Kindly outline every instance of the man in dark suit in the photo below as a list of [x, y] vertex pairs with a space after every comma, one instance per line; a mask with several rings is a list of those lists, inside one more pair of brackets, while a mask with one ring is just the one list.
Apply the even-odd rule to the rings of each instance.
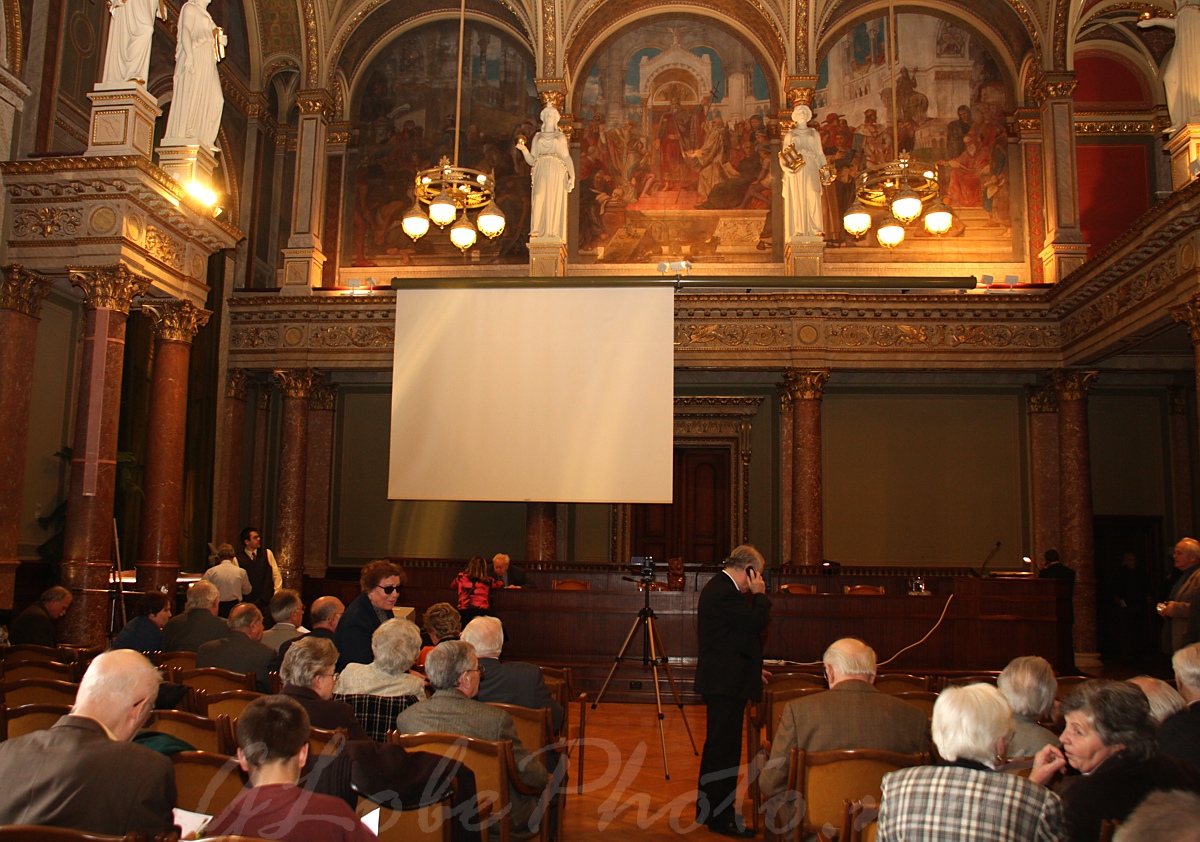
[[499, 553], [492, 558], [492, 578], [503, 583], [504, 587], [520, 588], [535, 587], [529, 580], [525, 571], [520, 567], [511, 565], [510, 558], [507, 554]]
[[270, 600], [276, 588], [270, 550], [262, 547], [261, 533], [254, 527], [247, 527], [239, 534], [243, 547], [235, 556], [236, 563], [247, 573], [251, 586], [251, 591], [243, 600], [257, 606], [262, 613], [268, 611]]
[[725, 562], [723, 571], [714, 575], [702, 591], [698, 606], [698, 633], [699, 641], [695, 688], [704, 698], [707, 710], [706, 738], [701, 762], [697, 818], [707, 824], [710, 831], [737, 838], [750, 838], [754, 833], [740, 823], [735, 800], [737, 779], [741, 755], [743, 714], [747, 700], [759, 701], [762, 695], [762, 633], [769, 623], [770, 601], [765, 595], [763, 556], [752, 545], [743, 545], [736, 548]]
[[203, 580], [193, 584], [188, 589], [184, 613], [169, 620], [163, 628], [163, 651], [197, 651], [203, 644], [228, 637], [230, 632], [227, 622], [218, 616], [219, 592], [215, 585]]
[[9, 633], [10, 644], [33, 644], [52, 648], [57, 645], [55, 624], [70, 608], [73, 598], [69, 590], [61, 586], [53, 586], [44, 592], [37, 602], [25, 609], [12, 623]]
[[497, 617], [481, 616], [471, 621], [461, 632], [460, 639], [469, 642], [474, 646], [482, 672], [477, 697], [478, 701], [511, 704], [529, 708], [547, 708], [551, 710], [555, 732], [562, 728], [563, 708], [552, 696], [538, 666], [529, 663], [499, 660], [504, 641], [503, 625]]
[[332, 641], [340, 621], [345, 611], [345, 606], [338, 598], [330, 596], [324, 596], [314, 600], [310, 610], [310, 615], [312, 626], [312, 631], [299, 637], [284, 642], [279, 648], [279, 658], [280, 664], [286, 656], [288, 650], [295, 642], [306, 637], [324, 638]]
[[270, 692], [269, 674], [278, 664], [276, 652], [261, 642], [264, 631], [262, 614], [257, 607], [248, 603], [241, 603], [232, 610], [229, 619], [230, 635], [226, 638], [209, 642], [201, 646], [197, 652], [196, 668], [215, 667], [239, 673], [255, 673], [259, 692]]
[[93, 660], [81, 682], [71, 714], [61, 717], [53, 727], [0, 744], [0, 825], [45, 825], [120, 836], [134, 830], [150, 837], [172, 830], [175, 789], [172, 761], [158, 752], [129, 742], [153, 711], [160, 678], [152, 664], [138, 652], [125, 649], [103, 653]]

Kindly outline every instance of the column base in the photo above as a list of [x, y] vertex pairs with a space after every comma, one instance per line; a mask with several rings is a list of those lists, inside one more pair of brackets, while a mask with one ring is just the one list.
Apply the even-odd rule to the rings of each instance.
[[1178, 190], [1190, 183], [1200, 174], [1200, 124], [1190, 123], [1176, 130], [1167, 140], [1164, 147], [1171, 160], [1172, 189]]
[[186, 186], [195, 183], [209, 190], [213, 190], [213, 181], [212, 174], [217, 165], [216, 158], [208, 151], [198, 146], [160, 146], [156, 150], [160, 166], [177, 181]]
[[531, 239], [528, 244], [528, 248], [530, 256], [530, 277], [564, 277], [567, 255], [566, 243], [554, 240], [542, 241]]
[[310, 295], [313, 289], [322, 286], [322, 273], [326, 257], [318, 250], [310, 248], [286, 248], [282, 250], [283, 258], [283, 280], [280, 290], [280, 295]]
[[818, 276], [822, 274], [823, 262], [823, 255], [825, 246], [823, 237], [809, 237], [795, 237], [785, 243], [784, 250], [785, 270], [788, 275], [795, 276]]
[[1056, 283], [1062, 280], [1086, 261], [1089, 244], [1083, 243], [1051, 243], [1044, 248], [1039, 256], [1043, 263], [1045, 283]]
[[1075, 652], [1074, 656], [1076, 668], [1080, 673], [1095, 677], [1101, 675], [1103, 668], [1103, 663], [1099, 652]]
[[92, 103], [88, 146], [84, 157], [111, 156], [141, 156], [150, 160], [155, 122], [162, 112], [157, 106], [157, 100], [142, 87], [98, 83], [88, 97]]

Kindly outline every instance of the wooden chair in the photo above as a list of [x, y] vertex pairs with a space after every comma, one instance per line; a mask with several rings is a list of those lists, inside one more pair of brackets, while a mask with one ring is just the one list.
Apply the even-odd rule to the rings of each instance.
[[877, 830], [878, 806], [866, 807], [861, 800], [852, 800], [846, 799], [844, 806], [844, 817], [839, 838], [840, 842], [874, 842]]
[[72, 829], [42, 826], [23, 825], [0, 826], [0, 842], [146, 842], [145, 834], [131, 831], [123, 836], [114, 836], [91, 833]]
[[[586, 726], [586, 708], [589, 696], [585, 693], [576, 691], [573, 686], [571, 669], [567, 666], [561, 669], [541, 666], [540, 669], [547, 686], [563, 709], [562, 727], [558, 735], [559, 739], [565, 741], [565, 750], [568, 756], [577, 751], [576, 762], [577, 793], [582, 794], [584, 756], [586, 744], [585, 732]], [[570, 709], [573, 702], [578, 702], [578, 713], [577, 726], [573, 740], [569, 731]]]
[[278, 694], [282, 692], [283, 682], [281, 677], [278, 671], [272, 671], [268, 673], [269, 687], [272, 694]]
[[226, 725], [219, 728], [219, 721], [200, 715], [174, 710], [156, 710], [154, 719], [146, 729], [172, 736], [190, 745], [196, 750], [207, 753], [231, 756], [236, 753], [236, 746], [228, 743], [226, 737], [228, 717], [224, 717]]
[[154, 653], [153, 660], [155, 664], [161, 668], [180, 669], [195, 669], [196, 659], [196, 652], [183, 650], [181, 651], [159, 652]]
[[225, 809], [242, 791], [246, 783], [246, 777], [235, 758], [206, 752], [179, 752], [171, 756], [175, 772], [176, 806], [184, 810], [215, 816]]
[[490, 741], [443, 733], [425, 733], [402, 735], [394, 732], [390, 735], [393, 742], [407, 749], [430, 752], [461, 762], [475, 774], [478, 802], [489, 804], [490, 813], [484, 824], [485, 828], [498, 824], [500, 842], [512, 842], [510, 787], [525, 794], [542, 796], [542, 817], [537, 835], [541, 842], [549, 842], [549, 825], [546, 792], [539, 793], [524, 785], [517, 775], [511, 741]]
[[2, 678], [7, 682], [29, 679], [36, 679], [55, 680], [67, 682], [76, 682], [79, 676], [78, 665], [71, 663], [61, 663], [49, 661], [31, 660], [22, 660], [5, 663]]
[[587, 580], [568, 579], [552, 580], [552, 590], [570, 590], [579, 591], [591, 589], [591, 582]]
[[1098, 842], [1111, 842], [1112, 839], [1121, 822], [1116, 819], [1102, 819], [1098, 837]]
[[907, 691], [890, 694], [895, 698], [905, 702], [917, 708], [923, 712], [927, 718], [931, 720], [933, 711], [933, 707], [937, 700], [938, 694], [930, 691]]
[[821, 692], [825, 692], [826, 688], [805, 685], [785, 687], [773, 690], [769, 684], [764, 693], [764, 704], [766, 708], [762, 719], [763, 741], [772, 742], [779, 725], [780, 720], [787, 705], [791, 701]]
[[6, 665], [10, 665], [20, 661], [71, 663], [75, 661], [75, 650], [66, 650], [55, 647], [49, 647], [33, 644], [15, 644], [0, 648], [0, 660]]
[[800, 842], [804, 835], [818, 833], [827, 825], [834, 828], [842, 827], [846, 799], [880, 802], [882, 777], [887, 773], [898, 769], [929, 763], [929, 755], [925, 753], [907, 754], [868, 750], [852, 750], [809, 753], [793, 749], [786, 791], [799, 793], [803, 819], [793, 823], [791, 835], [794, 842]]
[[1061, 676], [1057, 678], [1057, 688], [1055, 698], [1060, 700], [1063, 699], [1080, 684], [1091, 679], [1089, 676], [1078, 675], [1074, 676]]
[[[535, 756], [552, 775], [563, 760], [561, 756], [563, 743], [557, 739], [553, 728], [551, 711], [547, 708], [529, 708], [521, 706], [499, 703], [487, 703], [491, 706], [506, 711], [513, 720], [517, 735], [525, 749]], [[565, 805], [565, 787], [556, 787], [555, 792], [560, 818]]]
[[252, 673], [238, 673], [214, 667], [182, 669], [174, 670], [174, 682], [208, 692], [217, 692], [240, 689], [257, 691], [256, 676]]
[[426, 840], [430, 842], [451, 842], [451, 801], [449, 797], [435, 804], [406, 810], [397, 810], [385, 805], [380, 805], [369, 799], [360, 797], [357, 812], [360, 818], [374, 811], [379, 810], [377, 837], [383, 842], [408, 842], [412, 840]]
[[816, 584], [789, 583], [781, 586], [779, 591], [790, 594], [813, 595], [818, 593]]
[[30, 704], [14, 707], [0, 706], [0, 740], [13, 739], [35, 731], [49, 729], [63, 716], [70, 713], [70, 706], [61, 704]]
[[231, 720], [236, 720], [247, 705], [264, 694], [255, 691], [240, 689], [214, 692], [200, 691], [198, 695], [198, 706], [205, 711], [204, 715], [214, 720], [221, 715], [229, 716]]
[[885, 594], [885, 586], [861, 585], [847, 585], [843, 587], [843, 594], [848, 595], [861, 595], [868, 596]]
[[315, 758], [325, 754], [336, 755], [341, 749], [347, 739], [347, 732], [346, 728], [328, 729], [322, 729], [311, 726], [309, 742], [309, 763], [311, 764]]
[[766, 687], [777, 691], [779, 690], [810, 687], [809, 688], [827, 689], [826, 679], [823, 675], [795, 672], [776, 672], [771, 674]]
[[881, 692], [891, 694], [903, 692], [926, 691], [930, 690], [930, 678], [926, 675], [905, 674], [897, 673], [878, 674], [874, 683], [874, 687]]
[[0, 704], [10, 707], [32, 704], [58, 704], [73, 705], [79, 684], [51, 679], [23, 679], [0, 683]]
[[983, 683], [995, 686], [997, 681], [998, 673], [992, 672], [961, 676], [945, 676], [943, 683], [943, 687], [956, 686], [964, 686], [977, 683]]
[[[792, 686], [777, 686], [774, 679], [765, 687], [762, 701], [755, 705], [748, 705], [746, 717], [747, 755], [760, 771], [770, 752], [770, 747], [786, 704], [795, 699], [825, 691], [826, 687], [803, 684]], [[748, 789], [748, 795], [753, 806], [752, 827], [757, 831], [761, 805], [763, 800], [757, 774], [752, 774]]]

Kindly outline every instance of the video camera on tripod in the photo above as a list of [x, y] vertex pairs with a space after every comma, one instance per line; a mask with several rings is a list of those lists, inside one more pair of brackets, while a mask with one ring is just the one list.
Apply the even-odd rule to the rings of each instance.
[[638, 575], [643, 583], [648, 583], [654, 580], [656, 564], [652, 556], [632, 556], [630, 560], [630, 567], [633, 572]]

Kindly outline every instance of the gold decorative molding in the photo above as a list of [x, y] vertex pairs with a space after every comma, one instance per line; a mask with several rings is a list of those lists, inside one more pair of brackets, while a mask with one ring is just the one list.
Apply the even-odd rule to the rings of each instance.
[[1160, 131], [1157, 120], [1104, 121], [1100, 120], [1081, 120], [1077, 119], [1074, 124], [1076, 135], [1157, 135]]
[[259, 383], [257, 402], [257, 407], [258, 411], [263, 412], [269, 411], [271, 403], [273, 389], [273, 385], [271, 381]]
[[1072, 72], [1047, 72], [1036, 78], [1032, 86], [1033, 101], [1040, 107], [1050, 100], [1055, 99], [1068, 99], [1072, 97], [1078, 83], [1076, 75]]
[[1026, 385], [1027, 412], [1032, 413], [1058, 413], [1058, 395], [1050, 381], [1043, 380], [1037, 384]]
[[675, 331], [675, 347], [713, 346], [728, 347], [751, 346], [764, 347], [786, 345], [790, 344], [790, 330], [786, 324], [740, 324], [727, 323], [723, 324], [677, 324]]
[[184, 269], [185, 248], [168, 234], [153, 225], [149, 225], [146, 231], [145, 246], [148, 253], [153, 257], [179, 271]]
[[246, 371], [240, 368], [232, 368], [227, 373], [225, 396], [226, 398], [236, 400], [245, 401], [248, 387], [254, 378]]
[[23, 74], [23, 58], [24, 52], [22, 19], [20, 0], [5, 0], [4, 9], [7, 26], [6, 35], [6, 58], [8, 69], [19, 79]]
[[779, 398], [781, 413], [786, 416], [790, 411], [792, 398], [789, 385], [786, 381], [776, 384], [776, 390]]
[[310, 84], [317, 84], [319, 80], [319, 47], [317, 14], [315, 0], [304, 0], [303, 9], [303, 24], [305, 44], [305, 52], [307, 76]]
[[1070, 400], [1082, 400], [1086, 398], [1087, 393], [1098, 378], [1100, 373], [1096, 370], [1068, 369], [1059, 369], [1049, 373], [1049, 380], [1057, 395], [1059, 401]]
[[212, 314], [211, 311], [198, 308], [189, 301], [165, 299], [142, 302], [141, 310], [149, 319], [152, 331], [156, 338], [166, 341], [172, 341], [190, 344], [199, 328], [207, 324]]
[[820, 400], [831, 373], [829, 369], [787, 369], [784, 374], [786, 387], [793, 400]]
[[975, 324], [900, 324], [854, 324], [830, 325], [827, 330], [827, 344], [831, 347], [919, 347], [1042, 348], [1056, 345], [1055, 328], [1051, 325]]
[[551, 105], [561, 113], [563, 109], [565, 100], [565, 95], [563, 91], [557, 88], [542, 88], [543, 85], [553, 85], [557, 86], [563, 84], [563, 80], [559, 79], [539, 79], [535, 81], [539, 89], [538, 96], [544, 107]]
[[338, 384], [323, 382], [314, 384], [310, 395], [309, 404], [310, 411], [331, 411], [335, 409]]
[[42, 207], [42, 208], [18, 210], [14, 213], [12, 227], [14, 236], [21, 238], [36, 235], [45, 238], [67, 236], [76, 234], [82, 222], [81, 209], [74, 207]]
[[1188, 410], [1187, 393], [1183, 386], [1176, 385], [1167, 386], [1167, 394], [1168, 410], [1170, 415], [1188, 415]]
[[792, 87], [787, 92], [787, 98], [792, 109], [797, 107], [803, 105], [811, 109], [815, 94], [815, 89], [811, 87]]
[[273, 373], [274, 380], [285, 397], [298, 398], [309, 398], [321, 375], [312, 368], [298, 368], [296, 369], [276, 369]]
[[128, 314], [133, 299], [147, 292], [151, 284], [149, 279], [135, 273], [124, 264], [106, 266], [66, 266], [71, 284], [81, 289], [85, 296], [85, 309], [109, 309]]
[[301, 115], [318, 115], [328, 118], [330, 114], [332, 105], [331, 99], [327, 91], [317, 89], [301, 91], [297, 94], [296, 105]]
[[557, 46], [557, 33], [556, 0], [543, 0], [541, 7], [541, 30], [543, 49], [543, 69], [547, 69], [556, 74], [558, 73]]
[[0, 309], [13, 310], [33, 318], [39, 318], [41, 303], [52, 287], [52, 281], [34, 272], [27, 270], [20, 263], [11, 263], [2, 267], [3, 274], [0, 278]]
[[1200, 344], [1200, 292], [1192, 296], [1187, 302], [1170, 308], [1169, 312], [1174, 321], [1185, 325], [1193, 345]]

